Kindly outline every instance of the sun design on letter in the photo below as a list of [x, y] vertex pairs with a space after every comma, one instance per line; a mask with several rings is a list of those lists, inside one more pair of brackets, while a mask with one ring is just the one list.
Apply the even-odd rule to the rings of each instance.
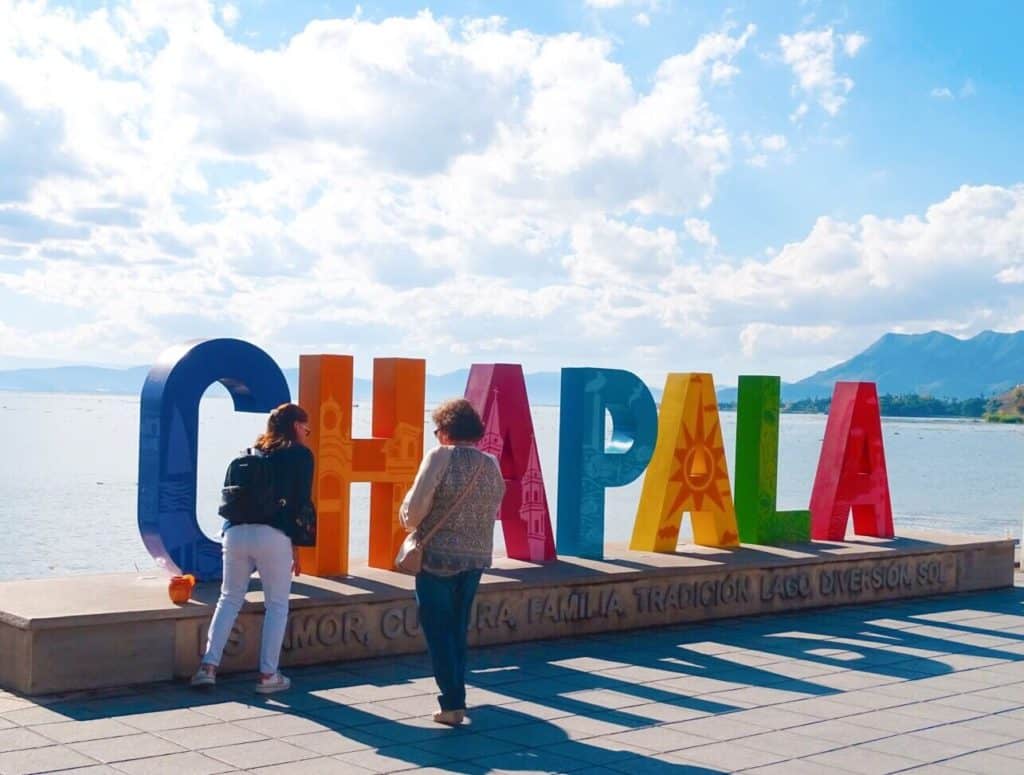
[[715, 412], [716, 406], [703, 406], [695, 413], [697, 417], [685, 419], [683, 428], [684, 442], [674, 453], [679, 466], [669, 481], [680, 483], [679, 490], [666, 516], [676, 514], [679, 510], [693, 512], [705, 511], [705, 498], [714, 503], [717, 511], [725, 511], [726, 507], [720, 483], [724, 482], [728, 487], [728, 477], [724, 449], [720, 444], [721, 437], [717, 419], [705, 432], [704, 423], [705, 411]]

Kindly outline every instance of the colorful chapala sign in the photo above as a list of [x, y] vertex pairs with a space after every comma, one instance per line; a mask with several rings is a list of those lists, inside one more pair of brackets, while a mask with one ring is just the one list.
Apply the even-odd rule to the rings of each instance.
[[[541, 563], [556, 559], [556, 553], [601, 559], [604, 548], [605, 490], [644, 477], [630, 547], [641, 551], [674, 552], [683, 515], [690, 514], [695, 543], [726, 548], [745, 543], [774, 544], [814, 539], [843, 540], [851, 512], [856, 534], [892, 538], [893, 524], [876, 387], [871, 383], [836, 384], [808, 512], [776, 510], [780, 379], [746, 375], [739, 380], [735, 486], [731, 488], [712, 375], [699, 373], [669, 373], [659, 409], [644, 381], [627, 370], [570, 367], [562, 370], [558, 464], [557, 537], [553, 530], [523, 371], [516, 364], [473, 364], [464, 393], [482, 415], [486, 431], [478, 446], [498, 457], [508, 487], [499, 513], [509, 558]], [[389, 569], [404, 534], [396, 513], [422, 459], [426, 372], [423, 359], [382, 358], [374, 360], [371, 438], [352, 438], [353, 357], [341, 355], [300, 356], [298, 402], [310, 412], [311, 446], [315, 455], [314, 498], [319, 516], [318, 545], [302, 550], [304, 571], [323, 576], [347, 574], [349, 557], [350, 486], [354, 481], [371, 483], [368, 563], [373, 567]], [[196, 516], [198, 409], [203, 392], [217, 381], [229, 391], [237, 411], [265, 413], [292, 398], [282, 370], [263, 350], [238, 339], [216, 339], [188, 343], [165, 351], [148, 375], [141, 396], [138, 522], [143, 541], [158, 564], [175, 573], [191, 573], [201, 580], [220, 578], [221, 545], [203, 534]]]

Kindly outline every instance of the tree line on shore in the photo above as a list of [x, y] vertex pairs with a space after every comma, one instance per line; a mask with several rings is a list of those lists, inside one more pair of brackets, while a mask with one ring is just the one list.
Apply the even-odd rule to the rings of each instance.
[[[977, 418], [992, 422], [1024, 423], [1024, 386], [1020, 386], [1002, 396], [987, 398], [983, 396], [964, 399], [944, 398], [918, 394], [884, 394], [879, 397], [882, 416], [899, 417], [924, 417]], [[803, 413], [807, 414], [828, 413], [831, 402], [831, 397], [804, 399], [782, 403], [781, 410], [786, 413]], [[722, 403], [722, 409], [735, 408], [735, 404]]]

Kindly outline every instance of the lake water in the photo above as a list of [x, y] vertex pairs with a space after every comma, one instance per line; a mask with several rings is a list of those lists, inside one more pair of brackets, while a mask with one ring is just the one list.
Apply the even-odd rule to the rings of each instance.
[[[139, 400], [135, 397], [0, 393], [0, 425], [9, 438], [0, 453], [0, 580], [84, 573], [155, 570], [155, 565], [143, 546], [136, 527], [136, 494]], [[1024, 483], [1016, 474], [1024, 455], [1024, 428], [968, 421], [884, 419], [885, 446], [897, 529], [933, 529], [999, 536], [1020, 536], [1024, 498]], [[224, 468], [239, 449], [251, 443], [266, 422], [264, 416], [234, 412], [228, 398], [210, 395], [201, 404], [199, 507], [200, 524], [213, 536], [220, 526], [216, 510]], [[824, 415], [783, 415], [779, 470], [779, 509], [807, 508], [825, 424]], [[558, 408], [534, 407], [534, 419], [551, 510], [557, 500]], [[610, 541], [629, 540], [641, 479], [631, 485], [607, 490], [606, 538]], [[351, 541], [352, 557], [366, 556], [369, 485], [353, 486]], [[723, 430], [732, 472], [735, 413], [722, 413]], [[369, 435], [370, 407], [356, 408], [354, 435]], [[501, 553], [501, 530], [496, 526], [496, 545]], [[683, 539], [688, 538], [689, 522], [684, 519]]]

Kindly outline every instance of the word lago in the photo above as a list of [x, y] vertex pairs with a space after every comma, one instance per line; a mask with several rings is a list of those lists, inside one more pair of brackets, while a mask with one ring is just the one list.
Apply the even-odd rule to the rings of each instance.
[[[605, 488], [626, 485], [645, 472], [630, 548], [658, 552], [674, 552], [683, 515], [690, 513], [696, 543], [720, 547], [843, 538], [851, 510], [855, 533], [891, 538], [893, 526], [876, 388], [872, 383], [836, 383], [808, 512], [776, 510], [780, 378], [747, 375], [739, 380], [735, 496], [730, 486], [713, 381], [710, 374], [669, 373], [659, 413], [648, 387], [635, 374], [614, 369], [568, 368], [562, 370], [558, 473], [557, 548], [565, 554], [601, 559], [604, 540]], [[352, 438], [353, 358], [341, 355], [301, 355], [298, 402], [311, 413], [310, 443], [316, 458], [314, 497], [319, 516], [318, 545], [303, 550], [302, 567], [315, 575], [345, 575], [348, 569], [350, 484], [370, 482], [369, 565], [389, 569], [404, 535], [396, 513], [422, 459], [425, 400], [425, 360], [386, 358], [374, 359], [372, 437]], [[198, 407], [204, 391], [216, 381], [229, 391], [237, 411], [262, 413], [292, 399], [283, 372], [264, 351], [242, 340], [213, 338], [166, 350], [149, 374], [141, 394], [138, 520], [144, 543], [157, 562], [175, 573], [191, 573], [203, 581], [220, 577], [220, 545], [203, 534], [196, 517]], [[486, 432], [478, 447], [497, 456], [508, 488], [499, 513], [509, 557], [541, 563], [556, 558], [556, 545], [522, 368], [511, 364], [473, 364], [464, 393], [484, 418]]]

